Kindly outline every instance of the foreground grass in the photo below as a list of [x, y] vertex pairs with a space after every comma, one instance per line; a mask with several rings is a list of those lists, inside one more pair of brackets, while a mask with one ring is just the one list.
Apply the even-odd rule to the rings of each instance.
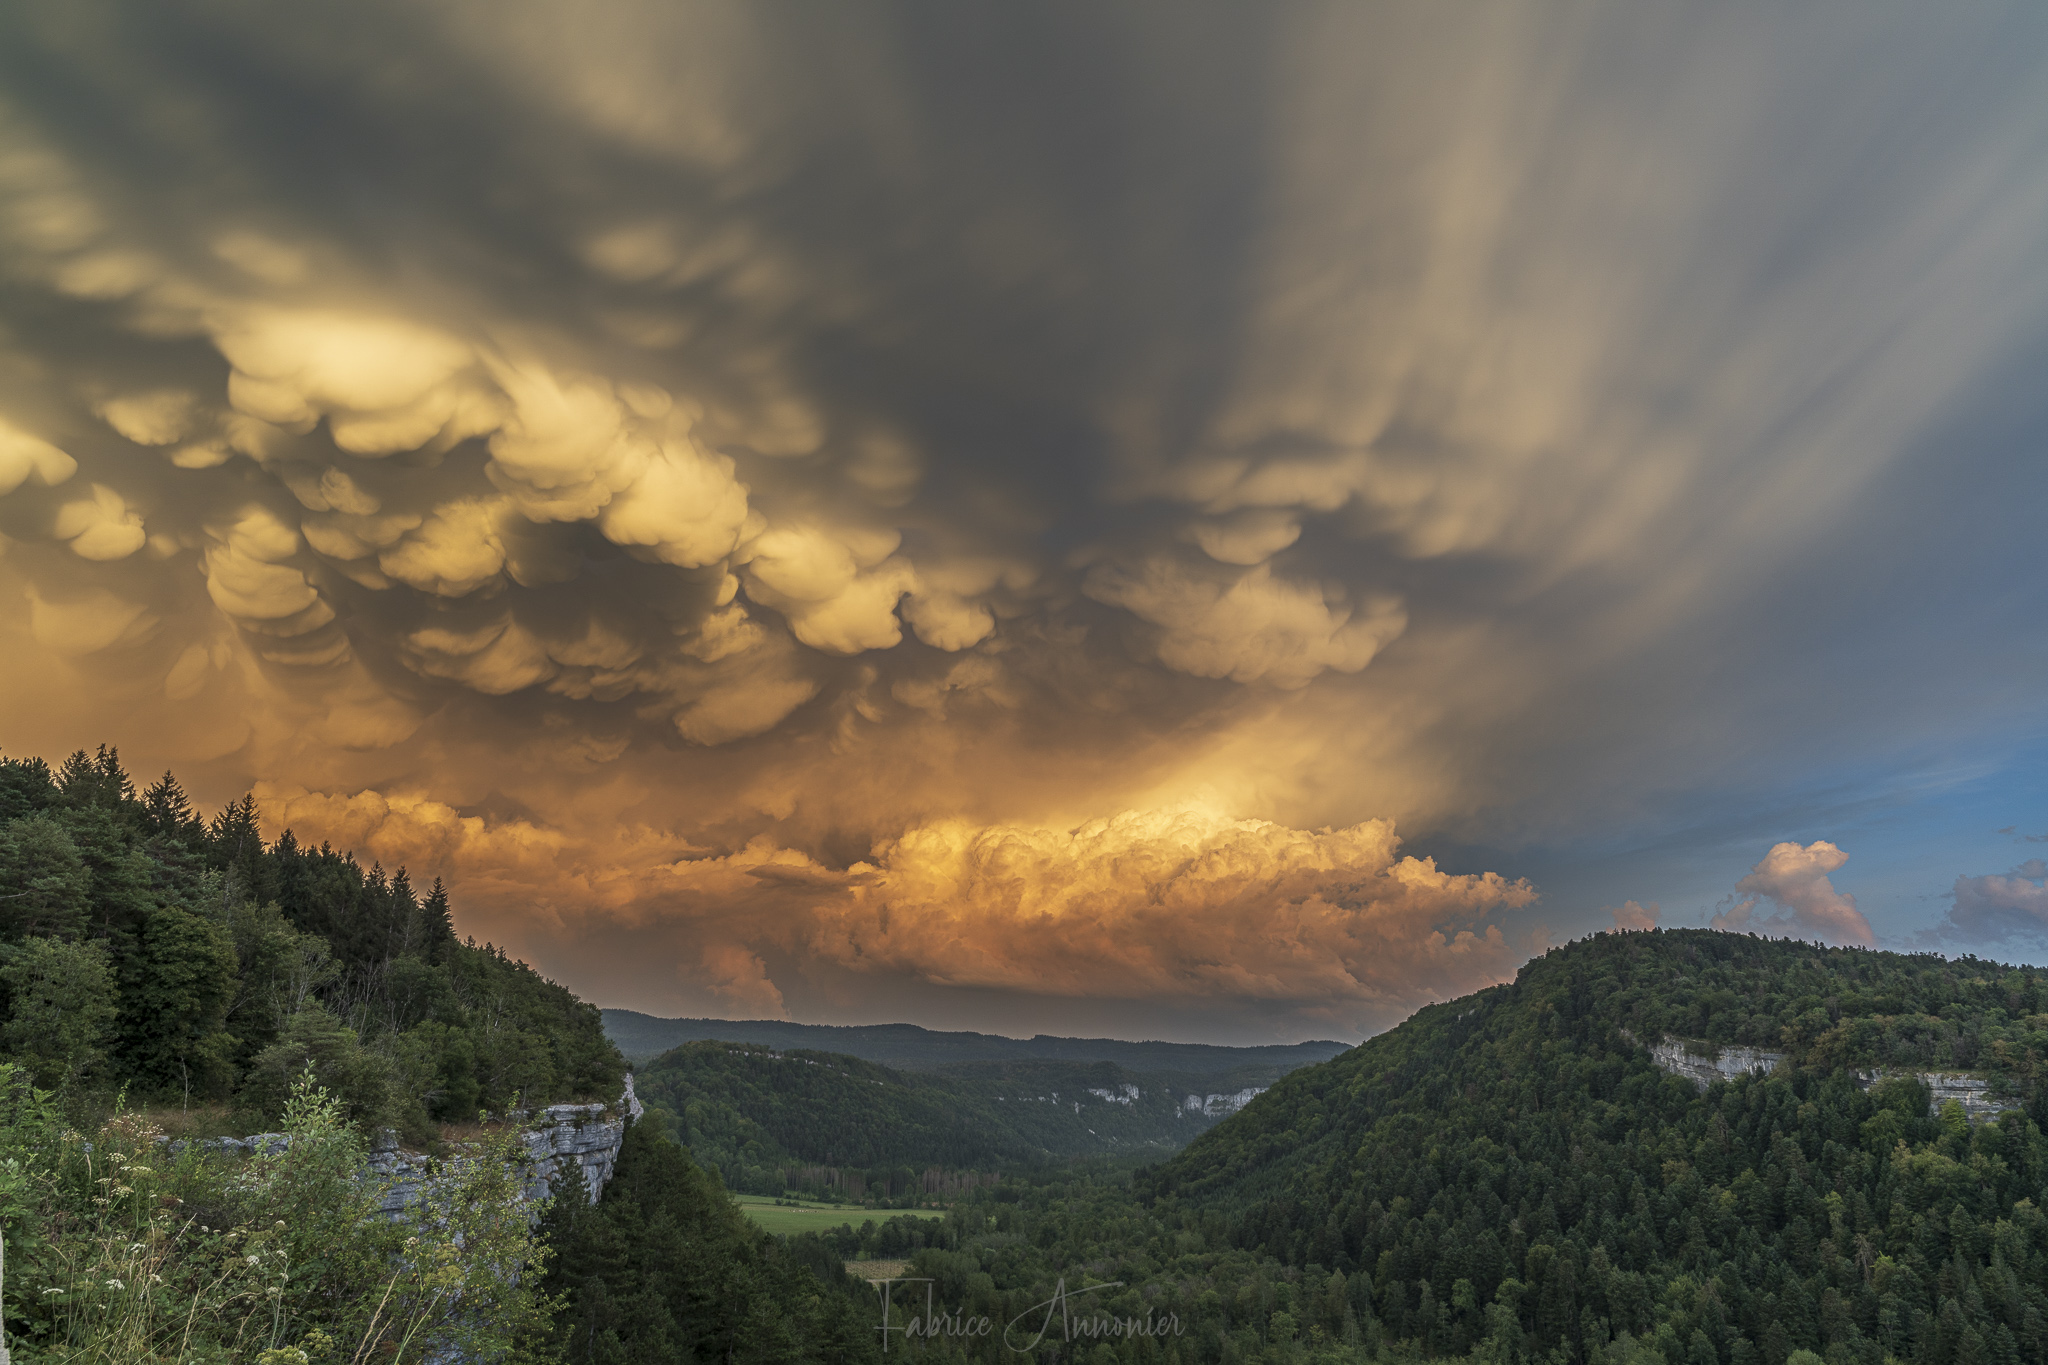
[[[480, 1142], [449, 1167], [402, 1223], [381, 1216], [382, 1183], [365, 1171], [366, 1143], [344, 1120], [341, 1104], [305, 1074], [292, 1089], [282, 1124], [290, 1149], [243, 1158], [190, 1144], [173, 1151], [168, 1134], [146, 1114], [125, 1111], [81, 1133], [12, 1064], [0, 1063], [0, 1217], [7, 1229], [7, 1344], [21, 1365], [305, 1365], [328, 1360], [416, 1365], [431, 1354], [500, 1360], [543, 1325], [548, 1306], [532, 1290], [544, 1257], [528, 1223], [515, 1135]], [[179, 1109], [189, 1132], [211, 1124], [209, 1115]]]

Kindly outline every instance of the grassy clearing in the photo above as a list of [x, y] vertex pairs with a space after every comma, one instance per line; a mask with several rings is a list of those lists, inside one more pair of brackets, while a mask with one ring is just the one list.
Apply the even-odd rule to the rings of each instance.
[[[128, 1106], [126, 1112], [174, 1140], [205, 1139], [228, 1136], [245, 1136], [263, 1126], [260, 1117], [222, 1103], [199, 1103], [188, 1105], [173, 1103], [144, 1104]], [[74, 1121], [81, 1119], [95, 1126], [113, 1117], [111, 1108], [105, 1113], [98, 1112], [93, 1104], [87, 1103], [82, 1112], [71, 1115]]]
[[856, 1206], [808, 1203], [793, 1207], [787, 1204], [778, 1204], [768, 1196], [734, 1196], [746, 1215], [766, 1231], [777, 1234], [829, 1230], [846, 1224], [857, 1229], [869, 1219], [879, 1223], [908, 1211], [915, 1216], [938, 1218], [944, 1216], [938, 1213], [864, 1208]]
[[865, 1221], [875, 1216], [875, 1211], [853, 1206], [807, 1203], [799, 1207], [779, 1204], [766, 1196], [743, 1196], [735, 1196], [745, 1214], [766, 1231], [777, 1234], [827, 1230], [845, 1225], [857, 1228]]
[[908, 1273], [911, 1261], [903, 1259], [848, 1260], [844, 1264], [848, 1274], [871, 1282], [900, 1277]]

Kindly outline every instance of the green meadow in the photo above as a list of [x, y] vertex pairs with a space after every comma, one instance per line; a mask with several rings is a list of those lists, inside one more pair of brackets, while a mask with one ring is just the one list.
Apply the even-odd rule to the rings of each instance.
[[[771, 1234], [818, 1232], [849, 1225], [856, 1229], [871, 1218], [878, 1222], [902, 1215], [901, 1210], [876, 1210], [853, 1206], [806, 1202], [799, 1205], [779, 1204], [769, 1197], [740, 1195], [735, 1197], [743, 1212], [759, 1226]], [[935, 1219], [944, 1218], [941, 1213], [911, 1216], [928, 1216]]]

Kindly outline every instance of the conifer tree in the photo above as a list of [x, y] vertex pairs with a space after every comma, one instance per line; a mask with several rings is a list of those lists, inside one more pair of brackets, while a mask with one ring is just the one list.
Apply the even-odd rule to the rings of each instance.
[[0, 759], [0, 821], [8, 821], [46, 809], [56, 800], [56, 787], [53, 773], [41, 758], [33, 757], [26, 759]]
[[205, 828], [182, 787], [168, 769], [158, 781], [145, 790], [140, 799], [142, 825], [151, 834], [180, 845], [197, 848], [205, 839]]
[[116, 984], [102, 943], [75, 943], [42, 936], [0, 951], [0, 982], [7, 987], [8, 1019], [0, 1029], [0, 1042], [15, 1057], [27, 1062], [38, 1085], [54, 1090], [72, 1087], [99, 1067], [117, 1013]]
[[445, 946], [454, 944], [456, 940], [446, 889], [441, 879], [437, 876], [421, 909], [421, 919], [424, 929], [421, 949], [430, 957], [437, 956]]
[[81, 748], [69, 756], [58, 771], [56, 783], [62, 804], [73, 807], [97, 807], [114, 812], [127, 813], [136, 805], [136, 795], [132, 781], [119, 764], [117, 749], [101, 744], [91, 758]]
[[40, 813], [0, 825], [0, 937], [15, 938], [38, 935], [74, 938], [84, 931], [89, 909], [90, 875], [69, 832], [56, 820]]
[[[252, 1073], [280, 1076], [281, 1043], [299, 1046], [290, 1074], [309, 1057], [334, 1062], [360, 1121], [381, 1113], [425, 1142], [432, 1117], [468, 1119], [479, 1109], [616, 1097], [623, 1067], [596, 1010], [506, 955], [455, 943], [444, 886], [422, 900], [404, 869], [391, 874], [326, 845], [307, 847], [286, 830], [266, 848], [253, 795], [244, 795], [203, 824], [176, 775], [166, 773], [138, 797], [112, 746], [74, 752], [55, 773], [40, 759], [0, 759], [0, 946], [21, 943], [38, 965], [0, 978], [0, 1050], [29, 1060], [36, 1074], [74, 1092], [127, 1086], [136, 1102], [226, 1097], [241, 1090], [261, 1105]], [[113, 1038], [97, 1042], [91, 963], [112, 972], [117, 1013]], [[382, 1086], [398, 1065], [408, 1084], [395, 1092]]]

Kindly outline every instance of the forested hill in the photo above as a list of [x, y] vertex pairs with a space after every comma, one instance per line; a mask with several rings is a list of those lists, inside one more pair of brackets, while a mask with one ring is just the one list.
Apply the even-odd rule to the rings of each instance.
[[1327, 1040], [1285, 1045], [1235, 1046], [1037, 1035], [1027, 1040], [972, 1032], [930, 1030], [911, 1024], [832, 1026], [768, 1020], [739, 1021], [689, 1018], [664, 1019], [625, 1009], [609, 1008], [602, 1011], [606, 1032], [628, 1058], [638, 1063], [688, 1042], [717, 1041], [766, 1045], [778, 1049], [803, 1049], [851, 1056], [903, 1070], [920, 1070], [961, 1063], [1042, 1060], [1113, 1063], [1136, 1071], [1178, 1073], [1201, 1076], [1244, 1071], [1264, 1083], [1294, 1068], [1337, 1056], [1350, 1045]]
[[[1379, 1331], [1431, 1355], [1459, 1354], [1490, 1341], [1502, 1357], [1592, 1358], [1626, 1332], [1673, 1365], [1780, 1365], [1802, 1347], [1837, 1365], [1895, 1359], [1939, 1365], [2048, 1360], [2048, 1085], [2048, 971], [1977, 961], [1840, 949], [1699, 931], [1598, 936], [1546, 954], [1510, 984], [1432, 1008], [1331, 1062], [1297, 1072], [1139, 1182], [1154, 1204], [1222, 1215], [1234, 1243], [1295, 1265], [1364, 1276]], [[1700, 1088], [1658, 1066], [1647, 1048], [1668, 1039], [1781, 1052], [1775, 1071]], [[1932, 1111], [1923, 1072], [1974, 1071], [2010, 1109], [1974, 1124], [1957, 1103]]]
[[266, 844], [249, 797], [203, 820], [170, 773], [139, 792], [113, 750], [74, 754], [54, 770], [41, 759], [0, 759], [0, 1057], [27, 1065], [37, 1084], [68, 1098], [113, 1096], [222, 1104], [258, 1124], [276, 1120], [290, 1079], [310, 1065], [361, 1126], [392, 1124], [421, 1137], [439, 1120], [474, 1120], [479, 1109], [619, 1093], [624, 1061], [603, 1035], [597, 1010], [495, 949], [457, 940], [440, 882], [420, 895], [403, 869], [365, 868], [346, 852], [300, 845], [288, 829]]
[[847, 1055], [709, 1041], [684, 1044], [639, 1068], [636, 1092], [701, 1162], [742, 1192], [779, 1194], [788, 1189], [834, 1189], [894, 1196], [928, 1169], [989, 1173], [1038, 1167], [1079, 1157], [1158, 1156], [1171, 1152], [1239, 1106], [1254, 1086], [1222, 1094], [1199, 1089], [1205, 1078], [1135, 1072], [1108, 1062], [1028, 1061], [962, 1064], [928, 1072], [900, 1071]]

